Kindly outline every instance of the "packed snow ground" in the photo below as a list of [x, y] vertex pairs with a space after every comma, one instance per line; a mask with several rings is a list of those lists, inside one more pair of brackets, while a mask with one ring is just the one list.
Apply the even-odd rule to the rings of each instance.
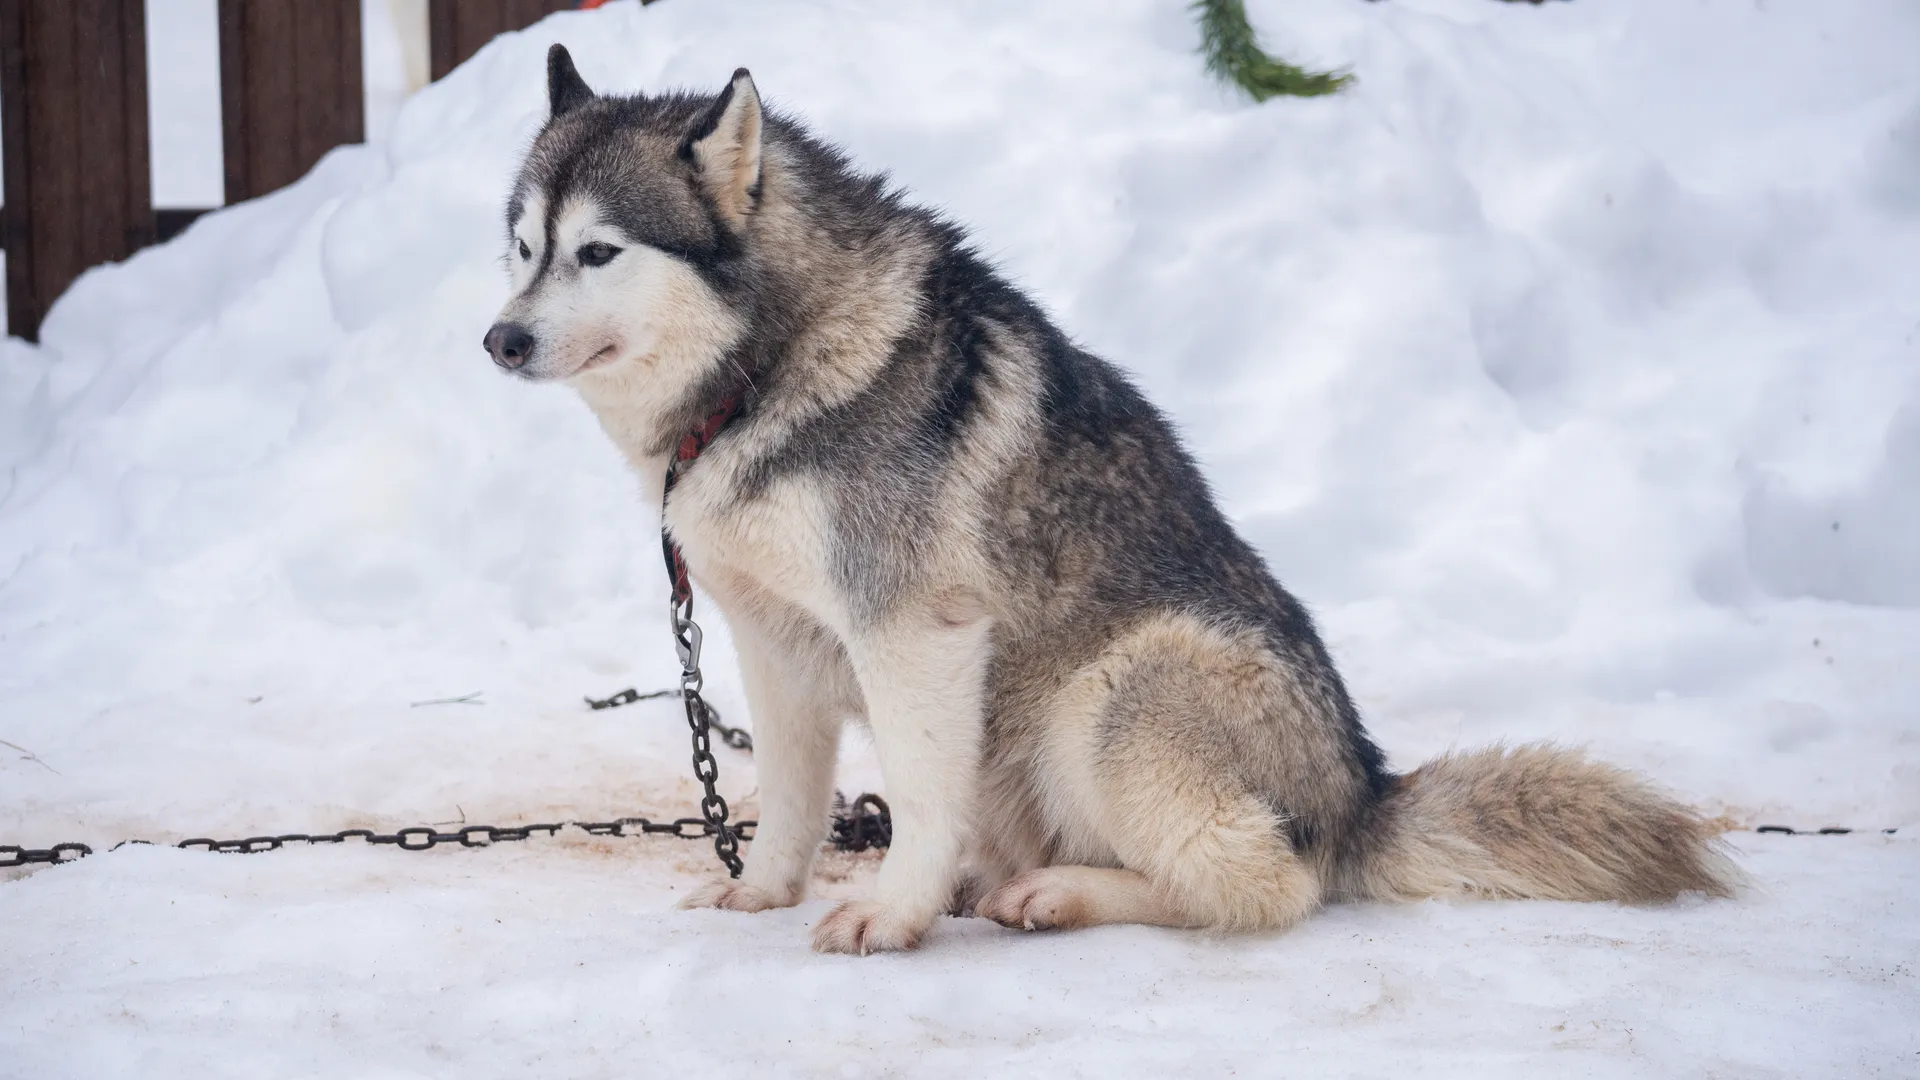
[[1336, 907], [1284, 937], [1251, 941], [1129, 926], [1028, 937], [979, 920], [947, 920], [922, 953], [857, 959], [813, 955], [806, 936], [829, 902], [756, 916], [666, 910], [704, 867], [695, 853], [674, 861], [642, 856], [629, 841], [585, 841], [429, 858], [363, 849], [304, 849], [261, 859], [131, 847], [11, 886], [1, 1075], [24, 1077], [596, 1077], [1163, 1076], [1903, 1078], [1920, 1071], [1913, 1021], [1920, 940], [1920, 841], [1875, 837], [1821, 841], [1767, 837], [1740, 841], [1769, 895], [1734, 904], [1697, 902], [1656, 910], [1551, 903]]
[[[335, 152], [298, 186], [206, 218], [175, 242], [84, 277], [52, 311], [40, 346], [0, 345], [0, 844], [681, 813], [694, 803], [677, 710], [659, 703], [594, 714], [579, 696], [669, 683], [653, 514], [570, 392], [501, 379], [477, 345], [506, 288], [497, 253], [505, 180], [543, 115], [541, 54], [558, 39], [603, 90], [717, 85], [744, 62], [769, 98], [957, 218], [1084, 343], [1128, 367], [1183, 426], [1230, 512], [1317, 614], [1376, 735], [1401, 768], [1454, 744], [1555, 737], [1640, 769], [1737, 825], [1920, 825], [1920, 67], [1920, 10], [1901, 0], [1806, 6], [1711, 0], [1513, 5], [1474, 0], [1252, 2], [1269, 42], [1293, 58], [1354, 67], [1359, 84], [1333, 99], [1248, 104], [1204, 77], [1185, 5], [1170, 0], [766, 5], [672, 0], [558, 16], [497, 44], [402, 108], [384, 144]], [[1741, 900], [1649, 911], [1545, 903], [1339, 908], [1284, 937], [1222, 940], [1128, 927], [1043, 939], [950, 920], [919, 955], [855, 961], [807, 954], [804, 928], [826, 905], [755, 917], [670, 912], [671, 900], [708, 870], [701, 849], [658, 841], [536, 841], [491, 851], [310, 850], [241, 859], [135, 847], [0, 883], [0, 1076], [310, 1076], [971, 1073], [999, 1063], [1030, 1073], [1900, 1076], [1920, 1073], [1920, 843], [1903, 833], [1816, 840], [1732, 834], [1757, 885]], [[730, 716], [746, 715], [717, 624], [709, 680]], [[723, 786], [751, 811], [752, 762], [728, 751]], [[827, 895], [857, 891], [870, 866], [836, 859]], [[878, 782], [856, 744], [847, 786]], [[411, 707], [480, 690], [483, 703]]]

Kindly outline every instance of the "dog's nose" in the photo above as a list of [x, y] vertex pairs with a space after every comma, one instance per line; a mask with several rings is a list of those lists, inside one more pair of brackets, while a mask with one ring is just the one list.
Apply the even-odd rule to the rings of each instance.
[[517, 370], [526, 363], [534, 347], [534, 339], [531, 333], [518, 324], [499, 323], [491, 327], [482, 342], [496, 364], [507, 370]]

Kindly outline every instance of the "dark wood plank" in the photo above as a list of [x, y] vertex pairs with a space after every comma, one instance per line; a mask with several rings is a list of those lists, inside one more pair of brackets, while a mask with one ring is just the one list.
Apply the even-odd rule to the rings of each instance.
[[578, 0], [429, 0], [430, 76], [437, 81], [473, 55], [496, 35], [529, 26], [555, 11], [569, 10], [579, 6]]
[[[297, 117], [293, 146], [298, 158], [296, 178], [335, 145], [364, 140], [364, 90], [361, 67], [361, 5], [355, 0], [340, 3], [288, 5], [295, 14], [291, 33], [300, 44], [292, 55], [294, 109]], [[341, 136], [351, 131], [351, 139]]]
[[37, 258], [31, 266], [33, 303], [39, 306], [36, 323], [50, 305], [48, 292], [60, 269], [73, 263], [80, 246], [77, 200], [79, 155], [74, 133], [83, 121], [80, 108], [84, 85], [75, 63], [73, 21], [49, 11], [37, 0], [28, 0], [29, 113], [26, 154], [38, 175], [29, 195], [29, 219]]
[[219, 0], [226, 200], [230, 204], [270, 192], [303, 176], [332, 147], [365, 139], [360, 0]]
[[140, 182], [122, 185], [120, 189], [124, 201], [122, 245], [130, 253], [157, 241], [157, 223], [152, 204], [151, 173], [151, 133], [149, 129], [149, 77], [144, 5], [143, 0], [136, 11], [123, 6], [120, 30], [125, 85], [121, 100], [123, 109], [122, 128], [127, 175], [141, 178]]
[[294, 47], [294, 5], [286, 0], [239, 0], [246, 13], [241, 23], [248, 57], [242, 120], [248, 127], [249, 159], [240, 168], [241, 190], [225, 195], [230, 204], [270, 192], [297, 178], [295, 145], [299, 125], [295, 70], [299, 50]]
[[429, 0], [428, 14], [429, 30], [429, 68], [430, 80], [437, 81], [459, 64], [456, 39], [458, 31], [458, 11], [454, 4], [444, 0]]
[[248, 101], [246, 90], [249, 80], [245, 12], [243, 0], [218, 0], [217, 15], [222, 113], [223, 172], [223, 202], [238, 202], [247, 183], [246, 166], [252, 159], [252, 149], [249, 138], [250, 130], [246, 122]]
[[4, 128], [8, 331], [33, 341], [49, 306], [83, 270], [98, 263], [123, 259], [154, 238], [150, 193], [143, 0], [0, 0], [0, 127]]
[[26, 147], [27, 117], [26, 16], [23, 0], [0, 0], [0, 136], [4, 136], [4, 205], [0, 205], [0, 225], [6, 245], [6, 290], [10, 332], [36, 340], [39, 314], [34, 311], [30, 320], [26, 317], [32, 306], [31, 270], [36, 252], [32, 241], [29, 213], [32, 174], [28, 167]]

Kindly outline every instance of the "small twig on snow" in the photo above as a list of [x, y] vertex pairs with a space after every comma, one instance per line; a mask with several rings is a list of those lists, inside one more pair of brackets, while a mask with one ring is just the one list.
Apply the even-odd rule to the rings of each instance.
[[484, 701], [479, 700], [484, 691], [476, 691], [465, 695], [454, 697], [424, 700], [410, 703], [410, 707], [419, 707], [452, 704], [461, 704], [484, 705]]
[[23, 747], [5, 740], [0, 740], [0, 744], [18, 751], [21, 755], [23, 760], [33, 761], [57, 775], [64, 775], [43, 760], [36, 754]]

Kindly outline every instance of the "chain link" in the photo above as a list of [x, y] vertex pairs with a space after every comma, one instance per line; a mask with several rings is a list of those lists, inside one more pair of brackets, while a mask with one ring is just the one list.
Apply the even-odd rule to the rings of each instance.
[[31, 849], [8, 845], [0, 845], [0, 868], [39, 864], [55, 864], [74, 861], [93, 853], [93, 849], [87, 845], [79, 843], [62, 843], [46, 849]]

